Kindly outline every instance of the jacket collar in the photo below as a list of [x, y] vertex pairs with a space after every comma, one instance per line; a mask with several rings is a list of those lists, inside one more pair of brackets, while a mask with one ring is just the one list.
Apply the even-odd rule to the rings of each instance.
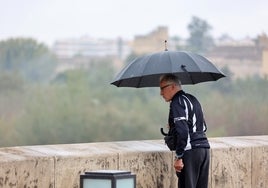
[[182, 90], [180, 90], [172, 97], [171, 101], [178, 96], [181, 95], [185, 94], [186, 93]]

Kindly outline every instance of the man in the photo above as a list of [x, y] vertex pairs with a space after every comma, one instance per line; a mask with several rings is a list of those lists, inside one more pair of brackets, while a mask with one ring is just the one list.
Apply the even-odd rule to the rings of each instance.
[[181, 87], [181, 83], [177, 76], [170, 74], [164, 74], [160, 79], [160, 95], [164, 98], [166, 102], [170, 102], [170, 107], [168, 123], [169, 125], [169, 131], [175, 133], [176, 143], [174, 166], [176, 173], [178, 177], [178, 188], [208, 188], [208, 180], [209, 164], [210, 154], [209, 150], [210, 146], [205, 133], [206, 127], [201, 106], [197, 99], [193, 96], [184, 92]]

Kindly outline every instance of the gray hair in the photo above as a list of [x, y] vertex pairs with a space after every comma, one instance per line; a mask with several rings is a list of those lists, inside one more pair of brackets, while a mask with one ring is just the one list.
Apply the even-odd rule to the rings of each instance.
[[173, 74], [165, 74], [161, 76], [160, 79], [160, 83], [164, 81], [170, 83], [174, 83], [179, 86], [181, 86], [181, 82], [178, 77], [179, 76], [177, 76]]

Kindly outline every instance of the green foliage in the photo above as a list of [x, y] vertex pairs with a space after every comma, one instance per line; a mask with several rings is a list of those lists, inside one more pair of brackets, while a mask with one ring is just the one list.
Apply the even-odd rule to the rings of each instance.
[[210, 49], [210, 48], [214, 46], [214, 42], [212, 37], [209, 33], [209, 32], [212, 28], [206, 21], [194, 16], [188, 26], [188, 31], [189, 29], [190, 36], [187, 41], [188, 43], [188, 48], [192, 50], [190, 51], [194, 51], [199, 53], [203, 53]]
[[[76, 70], [66, 72], [64, 76], [64, 82], [55, 81], [50, 85], [32, 85], [27, 92], [25, 105], [20, 117], [17, 118], [13, 126], [16, 133], [16, 140], [10, 145], [48, 144], [59, 143], [67, 143], [99, 141], [123, 140], [146, 139], [154, 139], [159, 138], [159, 134], [160, 122], [165, 122], [166, 116], [164, 120], [155, 115], [159, 113], [166, 113], [166, 108], [160, 108], [162, 102], [158, 97], [152, 96], [149, 92], [133, 89], [132, 91], [125, 88], [116, 88], [108, 84], [113, 76], [113, 72], [109, 71], [106, 61], [106, 66], [100, 62], [100, 64], [92, 66], [89, 70]], [[98, 75], [94, 75], [97, 71]]]
[[[118, 88], [110, 84], [114, 77], [115, 73], [110, 59], [93, 62], [88, 70], [84, 69], [71, 70], [60, 74], [48, 84], [42, 84], [24, 79], [23, 75], [15, 71], [2, 70], [0, 77], [0, 146], [10, 146], [44, 144], [54, 144], [105, 141], [153, 139], [162, 139], [159, 129], [166, 126], [169, 106], [160, 96], [158, 88]], [[202, 104], [208, 126], [208, 136], [256, 135], [268, 133], [268, 110], [267, 106], [268, 102], [268, 82], [267, 78], [251, 77], [245, 79], [231, 80], [227, 77], [214, 82], [200, 84], [189, 86], [184, 86], [184, 90], [196, 96]], [[226, 67], [223, 71], [228, 75], [232, 74]]]
[[7, 95], [19, 92], [22, 92], [24, 89], [24, 82], [22, 77], [18, 74], [11, 72], [6, 72], [0, 71], [0, 95]]
[[26, 79], [30, 81], [38, 82], [43, 81], [48, 81], [52, 75], [57, 62], [55, 57], [49, 50], [46, 46], [42, 44], [38, 44], [35, 40], [31, 39], [18, 38], [14, 39], [9, 39], [5, 41], [0, 41], [0, 70], [6, 72], [10, 72], [20, 74]]

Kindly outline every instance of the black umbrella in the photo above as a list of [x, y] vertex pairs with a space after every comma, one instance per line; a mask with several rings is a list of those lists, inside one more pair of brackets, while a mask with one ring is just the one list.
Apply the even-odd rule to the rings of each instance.
[[214, 81], [226, 76], [222, 72], [217, 69], [209, 60], [202, 56], [191, 52], [181, 51], [165, 51], [154, 53], [137, 58], [130, 63], [117, 75], [115, 79], [111, 84], [120, 87], [134, 87], [138, 88], [145, 87], [159, 87], [159, 80], [160, 76], [167, 73], [171, 73], [177, 75], [181, 81], [183, 85], [190, 84], [196, 84], [201, 82]]

